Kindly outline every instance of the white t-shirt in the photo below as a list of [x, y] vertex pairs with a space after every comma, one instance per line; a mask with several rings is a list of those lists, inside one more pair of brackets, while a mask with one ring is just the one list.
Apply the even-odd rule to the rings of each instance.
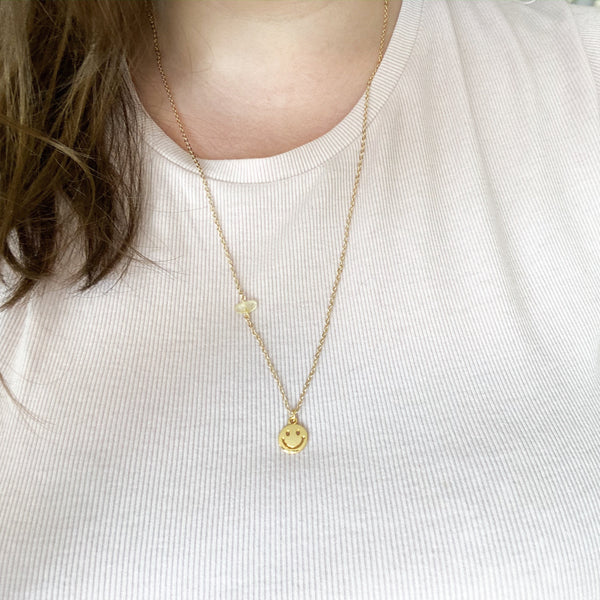
[[[600, 589], [600, 11], [555, 0], [526, 3], [508, 0], [405, 0], [390, 43], [373, 84], [367, 148], [343, 272], [327, 338], [298, 419], [310, 435], [306, 448], [294, 456], [281, 451], [276, 438], [289, 416], [260, 347], [234, 306], [239, 299], [197, 170], [189, 154], [165, 134], [139, 105], [144, 127], [144, 218], [139, 250], [159, 267], [133, 263], [121, 280], [118, 272], [82, 295], [50, 281], [27, 304], [0, 314], [0, 369], [15, 396], [46, 423], [27, 420], [0, 389], [0, 598], [10, 600], [211, 599], [491, 599], [598, 600]], [[334, 129], [304, 146], [269, 158], [203, 161], [241, 286], [259, 304], [252, 318], [294, 407], [307, 377], [320, 339], [339, 258], [359, 148], [362, 100]]]

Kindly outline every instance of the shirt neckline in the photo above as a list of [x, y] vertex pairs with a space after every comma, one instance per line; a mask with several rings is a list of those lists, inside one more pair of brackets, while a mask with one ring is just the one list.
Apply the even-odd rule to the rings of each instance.
[[[348, 114], [330, 130], [312, 141], [285, 152], [270, 157], [234, 159], [198, 159], [208, 179], [242, 183], [263, 183], [287, 179], [318, 167], [337, 154], [360, 137], [363, 114], [364, 93]], [[372, 83], [369, 101], [369, 123], [371, 123], [385, 104], [401, 78], [415, 43], [421, 20], [423, 0], [404, 0], [387, 48]], [[124, 59], [125, 78], [135, 104], [140, 123], [143, 141], [152, 149], [167, 160], [188, 171], [199, 173], [190, 154], [167, 135], [145, 110], [134, 85], [127, 64]]]

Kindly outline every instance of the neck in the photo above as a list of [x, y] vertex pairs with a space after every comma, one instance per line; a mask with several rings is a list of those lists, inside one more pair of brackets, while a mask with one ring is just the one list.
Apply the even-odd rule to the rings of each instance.
[[[384, 0], [154, 0], [161, 60], [192, 148], [199, 157], [216, 159], [262, 157], [284, 152], [318, 137], [336, 125], [358, 101], [377, 62], [379, 44], [383, 23]], [[157, 69], [153, 47], [133, 76], [139, 95], [149, 114], [174, 141], [184, 147]], [[386, 48], [401, 8], [401, 0], [390, 0]]]
[[[279, 77], [290, 70], [308, 69], [319, 72], [344, 63], [368, 61], [373, 62], [382, 25], [383, 0], [215, 0], [155, 0], [159, 34], [167, 43], [162, 44], [163, 61], [171, 74], [182, 73], [189, 77], [205, 77], [207, 73], [228, 73], [231, 77], [237, 72], [252, 72], [259, 76]], [[400, 1], [392, 0], [391, 5], [399, 5]]]

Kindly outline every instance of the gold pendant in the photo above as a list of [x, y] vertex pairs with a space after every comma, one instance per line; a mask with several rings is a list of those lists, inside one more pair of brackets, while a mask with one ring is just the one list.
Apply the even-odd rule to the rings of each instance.
[[284, 426], [279, 433], [278, 439], [279, 445], [282, 449], [284, 451], [288, 453], [297, 453], [304, 449], [307, 443], [308, 437], [307, 430], [296, 421], [294, 417], [290, 417], [288, 425]]

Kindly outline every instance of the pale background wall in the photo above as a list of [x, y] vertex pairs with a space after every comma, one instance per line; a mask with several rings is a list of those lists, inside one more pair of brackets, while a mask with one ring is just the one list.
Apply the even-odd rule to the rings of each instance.
[[600, 8], [600, 0], [565, 0], [567, 1], [574, 4], [594, 6]]

